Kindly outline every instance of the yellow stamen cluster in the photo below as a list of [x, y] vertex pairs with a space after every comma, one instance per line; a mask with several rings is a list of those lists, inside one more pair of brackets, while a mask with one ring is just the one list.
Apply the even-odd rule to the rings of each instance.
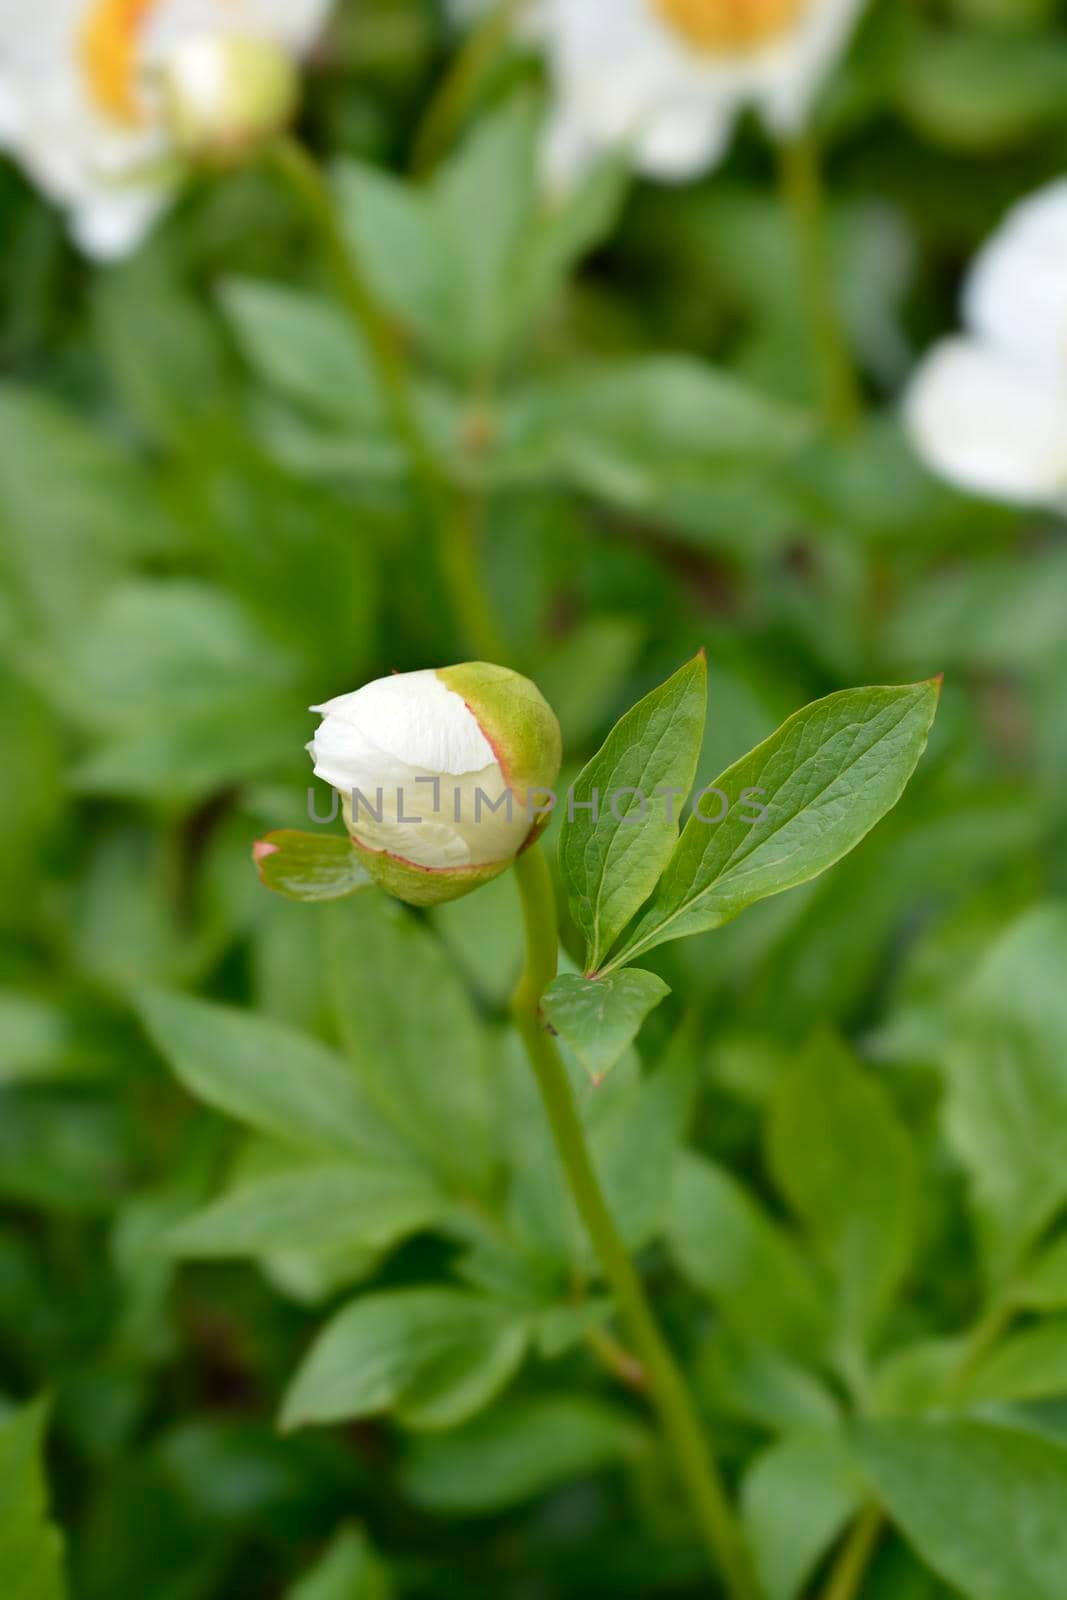
[[802, 14], [811, 0], [652, 0], [661, 18], [695, 50], [706, 55], [740, 53], [765, 46], [790, 29]]
[[139, 32], [155, 0], [94, 0], [84, 24], [81, 39], [82, 61], [90, 91], [98, 106], [115, 121], [130, 126], [137, 126], [142, 120], [142, 111], [137, 96], [136, 75]]

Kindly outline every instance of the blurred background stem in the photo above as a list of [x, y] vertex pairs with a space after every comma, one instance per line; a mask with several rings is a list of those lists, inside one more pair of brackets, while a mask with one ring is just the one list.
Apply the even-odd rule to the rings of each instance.
[[405, 355], [386, 312], [380, 306], [353, 247], [340, 228], [331, 191], [318, 164], [296, 139], [285, 137], [273, 148], [274, 167], [287, 183], [321, 243], [338, 294], [368, 346], [391, 424], [406, 454], [415, 489], [423, 505], [434, 544], [438, 569], [447, 594], [454, 622], [466, 649], [482, 660], [505, 663], [509, 654], [481, 579], [476, 546], [476, 523], [465, 500], [452, 488], [425, 433], [412, 387]]
[[858, 1600], [862, 1593], [861, 1587], [885, 1525], [883, 1513], [878, 1505], [872, 1503], [866, 1507], [853, 1524], [833, 1567], [829, 1581], [823, 1593], [823, 1600]]
[[779, 192], [791, 226], [797, 258], [817, 389], [824, 418], [834, 433], [845, 434], [857, 425], [862, 413], [862, 400], [858, 378], [835, 299], [827, 237], [827, 211], [819, 150], [813, 135], [806, 130], [778, 142]]
[[526, 964], [512, 1001], [512, 1011], [537, 1082], [567, 1183], [628, 1329], [694, 1517], [731, 1600], [759, 1600], [760, 1591], [735, 1514], [714, 1463], [685, 1380], [659, 1330], [639, 1276], [631, 1262], [604, 1197], [576, 1109], [567, 1069], [540, 1015], [541, 998], [557, 969], [558, 929], [554, 892], [541, 845], [536, 843], [517, 858], [514, 867], [521, 895], [526, 941]]
[[416, 131], [412, 153], [412, 167], [417, 177], [426, 176], [447, 152], [466, 122], [488, 76], [504, 49], [524, 0], [498, 0], [465, 37], [429, 102]]

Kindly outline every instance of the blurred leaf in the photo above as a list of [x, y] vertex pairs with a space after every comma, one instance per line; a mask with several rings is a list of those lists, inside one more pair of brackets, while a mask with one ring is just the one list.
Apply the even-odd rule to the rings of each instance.
[[287, 1591], [286, 1600], [389, 1600], [394, 1591], [385, 1568], [362, 1529], [345, 1528], [333, 1539], [323, 1555], [311, 1570]]
[[348, 836], [317, 834], [286, 829], [270, 832], [254, 843], [252, 853], [259, 876], [266, 887], [293, 900], [311, 902], [340, 898], [371, 885], [373, 881], [361, 863], [358, 852]]
[[943, 1408], [946, 1393], [953, 1393], [958, 1386], [961, 1364], [967, 1358], [962, 1337], [923, 1339], [898, 1347], [881, 1364], [875, 1378], [873, 1397], [879, 1413], [887, 1416], [906, 1415], [914, 1416]]
[[745, 1477], [742, 1492], [742, 1517], [768, 1600], [798, 1600], [820, 1560], [864, 1501], [864, 1484], [840, 1430], [823, 1429], [792, 1433], [757, 1456]]
[[402, 1475], [406, 1491], [416, 1503], [440, 1515], [467, 1516], [497, 1512], [546, 1492], [574, 1478], [589, 1476], [648, 1449], [648, 1434], [626, 1412], [603, 1401], [581, 1396], [548, 1394], [506, 1401], [447, 1435], [422, 1437], [414, 1443]]
[[364, 342], [342, 310], [326, 299], [276, 283], [240, 278], [222, 286], [221, 301], [248, 363], [263, 382], [316, 417], [340, 427], [355, 429], [384, 426], [384, 412], [380, 386]]
[[416, 1169], [379, 1158], [376, 1162], [299, 1166], [292, 1170], [242, 1182], [214, 1202], [181, 1221], [168, 1238], [170, 1249], [188, 1257], [262, 1256], [312, 1243], [318, 1248], [382, 1249], [438, 1220], [445, 1204], [431, 1182]]
[[1019, 670], [1054, 658], [1063, 647], [1062, 610], [1058, 602], [1067, 586], [1067, 551], [1054, 545], [1047, 550], [1030, 552], [1026, 561], [989, 556], [976, 566], [959, 565], [931, 578], [928, 574], [893, 614], [886, 639], [895, 660], [923, 671], [935, 655], [938, 667], [979, 663], [991, 669]]
[[41, 1457], [47, 1412], [39, 1402], [0, 1418], [0, 1582], [11, 1600], [61, 1600], [67, 1591], [62, 1574], [61, 1536], [47, 1523], [46, 1489]]
[[[891, 540], [900, 547], [916, 546], [925, 551], [946, 548], [968, 553], [974, 549], [976, 535], [1000, 536], [1013, 526], [1014, 511], [965, 494], [940, 480], [920, 462], [896, 407], [869, 415], [847, 439], [819, 439], [787, 468], [788, 492], [797, 512], [823, 532], [874, 542]], [[910, 604], [923, 605], [924, 587], [917, 586], [907, 605], [898, 606], [888, 620], [911, 639], [919, 637], [909, 624]], [[938, 658], [938, 669], [951, 660], [951, 649], [947, 658]], [[938, 641], [927, 639], [928, 650]]]
[[123, 561], [137, 554], [158, 554], [174, 547], [177, 538], [144, 467], [44, 393], [9, 384], [0, 387], [0, 510], [5, 536], [0, 552], [3, 570], [23, 610], [23, 626], [30, 624], [59, 644], [119, 572]]
[[353, 1488], [353, 1474], [326, 1439], [312, 1437], [284, 1440], [266, 1419], [209, 1415], [181, 1420], [164, 1431], [154, 1443], [153, 1458], [169, 1486], [178, 1492], [179, 1501], [197, 1514], [203, 1536], [205, 1519], [215, 1532], [229, 1528], [235, 1533], [280, 1531], [298, 1516], [303, 1503], [313, 1512], [319, 1494], [333, 1501]]
[[[692, 1103], [693, 1081], [692, 1062], [684, 1040], [678, 1049], [670, 1048], [654, 1071], [645, 1073], [631, 1050], [599, 1084], [592, 1085], [580, 1063], [565, 1050], [563, 1054], [596, 1169], [621, 1236], [630, 1251], [641, 1250], [663, 1231], [670, 1195], [670, 1184]], [[600, 1271], [586, 1231], [571, 1200], [536, 1086], [514, 1031], [509, 1029], [502, 1092], [502, 1143], [508, 1169], [509, 1251], [502, 1262], [497, 1251], [494, 1269], [514, 1277], [517, 1267], [525, 1267], [526, 1296], [535, 1295], [542, 1304], [561, 1295], [560, 1269], [590, 1277]], [[516, 1246], [530, 1256], [529, 1262], [515, 1256]]]
[[649, 1012], [671, 992], [663, 980], [653, 974], [636, 969], [626, 969], [599, 979], [588, 979], [575, 974], [562, 974], [549, 985], [542, 999], [543, 1012], [552, 1027], [574, 1051], [594, 1081], [598, 1081], [629, 1047]]
[[69, 1046], [69, 1024], [60, 1007], [29, 995], [13, 991], [0, 993], [0, 1085], [61, 1075]]
[[157, 828], [128, 826], [99, 829], [76, 896], [71, 925], [72, 944], [83, 972], [94, 979], [122, 992], [145, 982], [180, 983], [200, 975], [226, 930], [206, 914], [196, 919], [183, 919], [170, 892], [174, 889], [176, 841]]
[[333, 176], [341, 222], [366, 270], [373, 291], [393, 314], [433, 350], [437, 341], [440, 318], [437, 251], [428, 201], [421, 190], [376, 167], [346, 159], [336, 165]]
[[625, 714], [575, 781], [567, 795], [567, 816], [560, 835], [560, 866], [567, 889], [570, 912], [585, 940], [584, 970], [594, 974], [628, 921], [651, 893], [677, 839], [679, 808], [694, 779], [706, 713], [707, 669], [703, 651]]
[[538, 1355], [547, 1360], [552, 1360], [579, 1345], [591, 1331], [603, 1326], [611, 1317], [613, 1309], [612, 1302], [606, 1298], [597, 1298], [551, 1306], [539, 1313], [536, 1328], [536, 1348]]
[[644, 356], [583, 368], [533, 384], [513, 397], [502, 417], [503, 432], [492, 468], [501, 481], [557, 478], [631, 514], [698, 533], [721, 520], [730, 504], [736, 513], [743, 474], [762, 473], [794, 454], [807, 438], [806, 424], [793, 411], [751, 390], [731, 376], [688, 356]]
[[1060, 1600], [1067, 1561], [1067, 1525], [1062, 1512], [1067, 1499], [1067, 1451], [1033, 1435], [979, 1422], [942, 1420], [868, 1424], [858, 1433], [859, 1460], [888, 1513], [929, 1566], [973, 1600]]
[[[666, 1053], [653, 1072], [640, 1072], [635, 1061], [627, 1083], [624, 1062], [619, 1062], [608, 1079], [595, 1087], [587, 1115], [591, 1153], [612, 1213], [627, 1248], [634, 1252], [648, 1246], [666, 1227], [674, 1178], [692, 1102], [693, 1077], [687, 1037], [683, 1035]], [[595, 1260], [584, 1226], [575, 1220], [576, 1233], [588, 1262]], [[614, 1081], [615, 1094], [608, 1092]]]
[[582, 745], [599, 727], [619, 695], [644, 639], [644, 628], [638, 619], [627, 616], [594, 616], [583, 622], [562, 640], [555, 640], [537, 661], [532, 675], [560, 721], [565, 750]]
[[862, 1071], [842, 1043], [825, 1033], [813, 1042], [795, 1066], [780, 1078], [772, 1094], [767, 1135], [768, 1160], [775, 1182], [829, 1260], [839, 1281], [845, 1337], [862, 1340], [887, 1308], [909, 1266], [916, 1240], [919, 1176], [915, 1150], [885, 1090], [873, 1075]]
[[1036, 1323], [1005, 1338], [970, 1371], [960, 1389], [961, 1398], [973, 1403], [1035, 1400], [1067, 1394], [1067, 1317]]
[[534, 217], [524, 246], [514, 261], [507, 286], [508, 303], [501, 340], [502, 354], [507, 354], [564, 285], [569, 271], [582, 257], [608, 235], [621, 209], [630, 177], [628, 161], [617, 152], [611, 152], [588, 167], [562, 196], [555, 196], [549, 209]]
[[[651, 901], [612, 963], [627, 961], [662, 942], [719, 927], [757, 900], [809, 881], [848, 853], [898, 800], [923, 751], [937, 707], [939, 683], [928, 682], [905, 686], [841, 691], [804, 708], [715, 782], [709, 800], [699, 799]], [[764, 813], [755, 821], [741, 810], [756, 795]]]
[[320, 1307], [335, 1299], [339, 1292], [349, 1290], [371, 1278], [379, 1267], [382, 1251], [346, 1241], [320, 1240], [306, 1236], [299, 1245], [274, 1250], [258, 1258], [258, 1264], [265, 1277], [279, 1294], [305, 1307]]
[[5, 785], [2, 832], [0, 836], [0, 926], [15, 925], [24, 929], [27, 907], [39, 908], [39, 881], [46, 863], [49, 838], [55, 829], [64, 801], [62, 782], [64, 754], [59, 723], [47, 704], [32, 687], [0, 666], [0, 745], [6, 770], [19, 773], [19, 782]]
[[187, 799], [216, 787], [270, 770], [300, 748], [303, 715], [296, 686], [298, 660], [262, 633], [238, 602], [208, 584], [175, 580], [132, 580], [115, 587], [99, 612], [84, 624], [48, 674], [55, 699], [98, 737], [99, 747], [79, 768], [80, 785], [93, 791]]
[[149, 1034], [187, 1089], [227, 1115], [292, 1144], [323, 1150], [397, 1159], [404, 1151], [388, 1124], [371, 1105], [346, 1062], [322, 1044], [279, 1023], [228, 1006], [156, 990], [142, 995], [140, 1009]]
[[374, 290], [397, 316], [412, 328], [433, 358], [455, 373], [478, 375], [503, 354], [518, 325], [534, 312], [557, 276], [559, 259], [565, 261], [583, 243], [573, 215], [529, 253], [533, 216], [536, 119], [532, 103], [518, 98], [478, 123], [425, 191], [349, 162], [337, 172], [337, 193], [343, 223], [367, 269]]
[[363, 1296], [335, 1315], [316, 1339], [285, 1396], [281, 1421], [284, 1428], [390, 1413], [409, 1428], [451, 1428], [483, 1407], [509, 1379], [523, 1359], [529, 1331], [510, 1309], [453, 1288], [407, 1288]]
[[1012, 1303], [1029, 1310], [1042, 1311], [1067, 1310], [1067, 1235], [1062, 1235], [1046, 1245], [1031, 1264], [1015, 1281], [1011, 1287]]
[[925, 137], [966, 153], [984, 154], [1015, 146], [1051, 127], [1062, 124], [1067, 93], [1067, 42], [1047, 31], [1029, 33], [999, 30], [927, 30], [907, 55], [896, 90], [901, 108]]
[[533, 104], [517, 98], [477, 123], [452, 159], [441, 168], [432, 186], [431, 222], [440, 274], [440, 319], [436, 327], [437, 348], [446, 361], [460, 371], [478, 372], [498, 357], [506, 340], [516, 268], [521, 274], [532, 213], [537, 131]]
[[743, 1338], [727, 1326], [715, 1329], [701, 1355], [696, 1375], [699, 1392], [715, 1411], [755, 1423], [774, 1432], [825, 1427], [838, 1421], [840, 1410], [832, 1394], [818, 1376], [761, 1340]]
[[220, 328], [203, 302], [178, 279], [173, 255], [157, 236], [142, 249], [97, 277], [93, 286], [92, 316], [101, 354], [122, 399], [145, 431], [171, 445], [193, 452], [200, 450], [233, 402], [232, 376]]
[[478, 893], [431, 908], [428, 914], [431, 923], [466, 979], [483, 1001], [498, 1009], [505, 1007], [521, 970], [523, 955], [523, 933], [521, 911], [513, 873], [505, 873], [479, 888]]
[[367, 1097], [383, 1109], [429, 1164], [452, 1185], [484, 1187], [493, 1161], [488, 1041], [472, 1005], [438, 941], [414, 917], [380, 894], [355, 897], [322, 913], [330, 918], [327, 931], [330, 986], [340, 1032]]
[[222, 433], [217, 456], [198, 455], [195, 472], [181, 479], [182, 512], [197, 532], [199, 558], [209, 573], [240, 601], [243, 612], [270, 636], [272, 657], [298, 663], [309, 691], [298, 690], [302, 710], [309, 700], [320, 700], [323, 682], [347, 689], [371, 663], [379, 601], [378, 570], [381, 553], [397, 536], [404, 511], [389, 512], [360, 497], [359, 503], [299, 480], [231, 434]]
[[1061, 1131], [1067, 1118], [1067, 1003], [1062, 978], [1067, 962], [1067, 910], [1051, 902], [1016, 919], [979, 964], [960, 1001], [954, 1038], [946, 1060], [949, 1088], [947, 1113], [949, 1134], [966, 1168], [994, 1277], [1006, 1272], [1067, 1198], [1067, 1166], [1064, 1162]]
[[787, 1349], [810, 1351], [823, 1343], [827, 1319], [816, 1280], [789, 1238], [762, 1210], [737, 1179], [704, 1158], [688, 1152], [675, 1171], [667, 1238], [680, 1270], [696, 1286], [718, 1303], [731, 1323], [740, 1331]]
[[131, 1176], [130, 1130], [116, 1101], [101, 1092], [75, 1092], [58, 1086], [25, 1086], [0, 1091], [0, 1194], [11, 1201], [65, 1214], [101, 1215], [113, 1207]]

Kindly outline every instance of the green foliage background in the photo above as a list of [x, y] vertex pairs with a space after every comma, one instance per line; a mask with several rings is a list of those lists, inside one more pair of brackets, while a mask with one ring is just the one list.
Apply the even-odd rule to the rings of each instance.
[[[821, 423], [802, 275], [765, 140], [746, 124], [722, 169], [683, 189], [634, 184], [609, 163], [560, 214], [545, 214], [534, 181], [542, 91], [535, 63], [510, 55], [489, 75], [459, 140], [430, 180], [410, 178], [415, 135], [456, 44], [431, 5], [351, 0], [310, 76], [301, 134], [333, 166], [340, 219], [403, 336], [425, 425], [461, 496], [511, 664], [535, 678], [560, 715], [571, 777], [624, 711], [705, 645], [711, 696], [697, 779], [708, 782], [802, 704], [839, 688], [947, 675], [930, 751], [899, 807], [842, 865], [723, 928], [648, 954], [671, 991], [599, 1089], [574, 1076], [604, 1182], [725, 1461], [771, 1600], [816, 1594], [846, 1526], [872, 1502], [885, 1509], [862, 1600], [1062, 1600], [1067, 1569], [1067, 735], [1067, 551], [1061, 522], [973, 500], [927, 477], [901, 434], [896, 399], [918, 352], [955, 322], [960, 270], [1009, 202], [1067, 167], [1067, 14], [1052, 0], [875, 0], [822, 109], [832, 283], [865, 391], [861, 425], [840, 437]], [[0, 317], [0, 738], [4, 752], [0, 897], [0, 1573], [12, 1594], [160, 1600], [698, 1596], [711, 1582], [559, 1177], [505, 1011], [521, 948], [511, 877], [418, 918], [366, 895], [322, 909], [267, 895], [248, 859], [258, 833], [306, 823], [308, 706], [373, 677], [470, 653], [440, 589], [423, 517], [363, 346], [339, 308], [302, 215], [266, 170], [201, 183], [124, 265], [94, 271], [69, 251], [56, 216], [5, 167]], [[48, 1499], [65, 1541], [65, 1581], [46, 1520], [40, 1442], [46, 1426]]]

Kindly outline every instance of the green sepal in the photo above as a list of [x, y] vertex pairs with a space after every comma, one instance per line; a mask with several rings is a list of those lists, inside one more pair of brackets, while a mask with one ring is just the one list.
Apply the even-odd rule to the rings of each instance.
[[432, 906], [461, 898], [498, 876], [511, 865], [511, 858], [488, 864], [447, 868], [430, 868], [417, 865], [384, 851], [371, 851], [354, 839], [353, 844], [367, 872], [380, 887], [395, 898], [414, 906]]
[[292, 829], [274, 830], [255, 842], [252, 848], [252, 855], [261, 880], [266, 887], [291, 899], [307, 902], [337, 899], [370, 887], [372, 880], [350, 837], [333, 834], [318, 834]]
[[534, 682], [509, 669], [484, 662], [469, 662], [437, 670], [437, 677], [448, 687], [463, 698], [493, 748], [509, 787], [522, 799], [529, 789], [550, 788], [556, 782], [562, 757], [562, 743], [559, 722]]

